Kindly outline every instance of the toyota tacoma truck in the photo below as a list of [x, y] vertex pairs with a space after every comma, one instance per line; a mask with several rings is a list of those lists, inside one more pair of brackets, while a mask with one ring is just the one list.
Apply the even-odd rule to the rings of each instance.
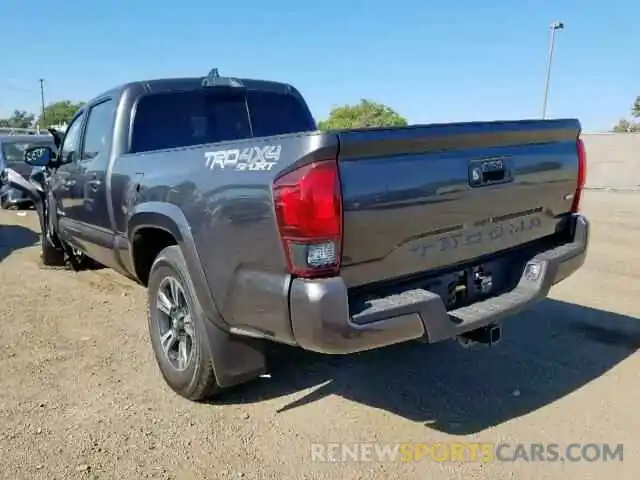
[[48, 170], [41, 197], [43, 224], [42, 258], [45, 263], [81, 266], [87, 258], [119, 272], [147, 287], [150, 342], [162, 376], [175, 393], [199, 401], [266, 373], [265, 342], [272, 341], [326, 354], [348, 354], [411, 341], [433, 343], [455, 338], [465, 346], [498, 342], [503, 321], [547, 296], [551, 287], [582, 267], [588, 246], [589, 223], [579, 209], [586, 171], [586, 157], [578, 119], [506, 121], [413, 125], [405, 127], [319, 131], [303, 96], [290, 84], [220, 76], [215, 68], [207, 76], [131, 82], [97, 96], [75, 114], [57, 148], [35, 147], [25, 153], [25, 162]]

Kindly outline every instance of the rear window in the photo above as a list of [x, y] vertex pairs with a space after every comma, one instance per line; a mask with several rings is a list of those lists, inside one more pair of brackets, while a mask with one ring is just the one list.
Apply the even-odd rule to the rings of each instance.
[[22, 141], [2, 140], [0, 144], [2, 148], [2, 156], [7, 167], [12, 167], [25, 162], [24, 155], [25, 150], [31, 147], [43, 145], [54, 148], [54, 142], [41, 142], [43, 141], [36, 142]]
[[142, 97], [137, 105], [133, 126], [131, 151], [137, 152], [189, 146], [201, 144], [306, 131], [314, 128], [305, 105], [292, 96], [269, 92], [225, 93], [203, 90], [193, 90], [152, 94]]

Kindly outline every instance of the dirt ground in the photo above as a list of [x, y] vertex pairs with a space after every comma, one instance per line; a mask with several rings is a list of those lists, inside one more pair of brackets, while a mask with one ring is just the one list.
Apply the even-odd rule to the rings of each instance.
[[[1, 479], [132, 478], [206, 479], [211, 478], [275, 479], [336, 478], [346, 479], [509, 478], [617, 478], [637, 478], [640, 431], [640, 385], [638, 381], [640, 337], [640, 195], [591, 192], [585, 198], [585, 210], [593, 222], [591, 250], [584, 269], [554, 289], [550, 299], [505, 323], [503, 342], [493, 348], [462, 349], [454, 341], [432, 346], [408, 344], [350, 357], [327, 357], [291, 350], [280, 352], [279, 366], [267, 377], [235, 390], [217, 404], [195, 404], [180, 398], [165, 386], [153, 360], [145, 323], [144, 289], [106, 269], [81, 272], [45, 270], [39, 266], [35, 213], [0, 212], [0, 473]], [[624, 462], [437, 462], [427, 458], [417, 462], [312, 462], [311, 442], [465, 442], [554, 443], [624, 443]]]

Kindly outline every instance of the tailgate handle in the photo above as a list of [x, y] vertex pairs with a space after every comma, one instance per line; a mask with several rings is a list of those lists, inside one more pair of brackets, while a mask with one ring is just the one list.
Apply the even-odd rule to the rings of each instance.
[[504, 180], [505, 175], [506, 171], [504, 167], [503, 168], [489, 169], [482, 171], [482, 179], [483, 183], [499, 181]]
[[472, 186], [479, 186], [505, 182], [510, 180], [510, 174], [505, 159], [499, 158], [501, 159], [488, 159], [476, 161], [471, 163], [469, 171], [469, 181]]

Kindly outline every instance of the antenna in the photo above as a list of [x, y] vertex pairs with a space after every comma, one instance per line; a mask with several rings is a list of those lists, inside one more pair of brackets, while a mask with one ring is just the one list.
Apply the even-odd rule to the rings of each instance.
[[217, 68], [213, 68], [208, 74], [202, 81], [202, 87], [214, 87], [218, 86], [237, 87], [241, 87], [243, 86], [241, 82], [233, 78], [221, 77]]

